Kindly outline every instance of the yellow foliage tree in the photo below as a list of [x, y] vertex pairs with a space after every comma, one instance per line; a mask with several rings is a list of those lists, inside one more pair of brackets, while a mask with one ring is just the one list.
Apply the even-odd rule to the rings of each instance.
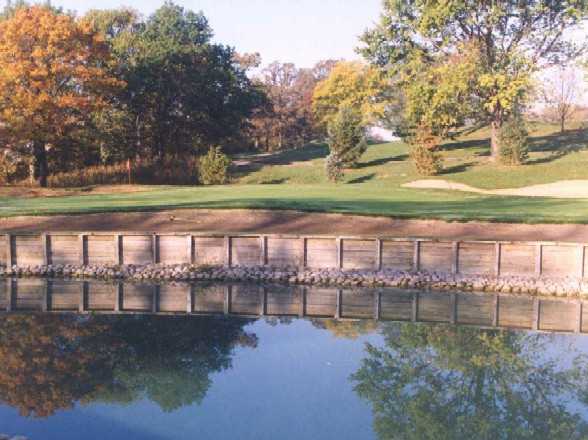
[[327, 78], [318, 83], [314, 91], [312, 105], [316, 120], [325, 127], [335, 118], [341, 107], [350, 107], [360, 111], [366, 124], [374, 121], [383, 117], [387, 103], [384, 98], [385, 86], [385, 78], [379, 69], [357, 62], [340, 61], [332, 70]]
[[125, 84], [110, 75], [105, 67], [110, 57], [109, 49], [102, 34], [95, 31], [90, 21], [78, 20], [68, 15], [59, 14], [46, 7], [34, 6], [17, 10], [13, 17], [0, 23], [0, 138], [4, 148], [10, 148], [29, 155], [33, 158], [34, 172], [41, 186], [46, 186], [49, 172], [47, 155], [52, 146], [58, 145], [72, 131], [87, 124], [92, 113], [107, 105], [110, 93]]

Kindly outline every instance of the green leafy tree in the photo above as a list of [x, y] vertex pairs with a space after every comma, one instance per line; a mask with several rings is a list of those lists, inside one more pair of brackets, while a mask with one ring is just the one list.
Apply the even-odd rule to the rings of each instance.
[[501, 161], [507, 165], [519, 165], [525, 162], [528, 158], [528, 132], [526, 129], [524, 119], [519, 115], [513, 115], [502, 127], [499, 136], [500, 142], [502, 146], [501, 151]]
[[562, 366], [560, 359], [546, 356], [546, 344], [550, 336], [498, 330], [483, 330], [461, 327], [390, 324], [383, 329], [386, 347], [380, 348], [369, 345], [361, 367], [352, 377], [356, 392], [373, 405], [375, 431], [380, 439], [486, 439], [490, 440], [511, 439], [584, 439], [588, 434], [588, 426], [580, 411], [585, 411], [588, 365], [585, 356], [577, 355], [570, 366]]
[[361, 113], [352, 108], [347, 106], [342, 106], [334, 118], [329, 124], [328, 129], [330, 154], [338, 159], [343, 167], [347, 167], [354, 166], [367, 148], [367, 142], [365, 134], [365, 127], [363, 122]]
[[391, 0], [385, 2], [381, 21], [362, 36], [360, 52], [373, 63], [385, 69], [403, 91], [406, 109], [404, 116], [409, 127], [424, 123], [430, 125], [439, 134], [470, 121], [492, 126], [491, 144], [492, 156], [496, 161], [500, 156], [500, 145], [498, 136], [501, 127], [511, 113], [524, 101], [529, 89], [531, 75], [547, 62], [559, 62], [578, 55], [585, 47], [584, 42], [566, 40], [563, 33], [578, 27], [585, 20], [588, 7], [586, 2], [581, 0], [555, 1], [546, 2], [539, 0], [520, 1], [504, 0], [488, 2], [470, 1], [419, 1]]
[[217, 146], [209, 149], [208, 153], [200, 158], [199, 165], [199, 176], [200, 182], [206, 185], [223, 184], [228, 181], [228, 171], [231, 161], [229, 157], [222, 152], [221, 148]]

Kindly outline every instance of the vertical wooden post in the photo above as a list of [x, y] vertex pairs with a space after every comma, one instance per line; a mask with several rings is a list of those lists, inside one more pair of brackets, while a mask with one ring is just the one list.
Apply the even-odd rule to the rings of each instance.
[[153, 233], [152, 238], [152, 260], [153, 264], [155, 264], [159, 263], [158, 247], [159, 239], [158, 235]]
[[194, 286], [190, 284], [188, 287], [187, 293], [186, 304], [186, 313], [190, 315], [193, 311], [193, 306], [194, 290]]
[[87, 301], [89, 289], [89, 285], [88, 282], [83, 282], [81, 286], [80, 296], [79, 303], [79, 312], [85, 312], [87, 309]]
[[260, 243], [260, 265], [265, 267], [268, 263], [267, 241], [267, 236], [261, 236], [259, 237]]
[[336, 306], [334, 318], [336, 319], [340, 319], [342, 315], [342, 295], [343, 293], [341, 289], [338, 289], [336, 295]]
[[155, 285], [153, 288], [152, 309], [152, 313], [158, 313], [159, 311], [159, 302], [161, 287], [160, 285]]
[[225, 295], [223, 305], [223, 311], [225, 315], [229, 315], [231, 308], [231, 304], [232, 286], [228, 285], [226, 286], [225, 287]]
[[87, 236], [84, 234], [80, 234], [78, 238], [79, 244], [79, 257], [80, 263], [83, 267], [84, 266], [88, 263], [87, 246]]
[[336, 237], [336, 250], [337, 262], [337, 266], [339, 269], [343, 269], [343, 241], [340, 237]]
[[419, 294], [416, 290], [413, 294], [412, 302], [411, 315], [411, 321], [413, 322], [417, 322], [418, 318], [419, 295]]
[[262, 286], [260, 292], [260, 310], [259, 315], [264, 317], [267, 313], [267, 291], [266, 287]]
[[376, 264], [376, 270], [381, 272], [382, 268], [382, 255], [383, 251], [382, 246], [382, 239], [378, 238], [377, 240], [376, 238], [376, 260], [375, 258]]
[[581, 279], [585, 278], [588, 274], [585, 273], [586, 259], [586, 247], [583, 245], [581, 245], [580, 250], [580, 259], [579, 257], [580, 263], [580, 269], [579, 274]]
[[118, 265], [122, 265], [124, 256], [123, 255], [124, 251], [123, 250], [123, 242], [122, 235], [118, 234], [115, 234], [114, 237], [114, 244], [113, 242], [114, 250], [115, 264]]
[[232, 241], [230, 236], [225, 236], [224, 239], [225, 264], [226, 267], [231, 267], [232, 261]]
[[53, 284], [51, 280], [47, 279], [45, 282], [44, 296], [42, 306], [42, 311], [45, 312], [52, 310], [51, 309], [52, 284]]
[[302, 287], [300, 288], [299, 311], [298, 315], [300, 318], [304, 318], [306, 313], [306, 287]]
[[123, 301], [124, 289], [123, 284], [124, 283], [120, 282], [116, 284], [115, 296], [114, 312], [119, 312], [123, 310]]
[[193, 240], [193, 238], [191, 234], [190, 234], [186, 236], [186, 247], [187, 263], [190, 264], [194, 264]]
[[540, 326], [540, 301], [536, 296], [533, 300], [533, 314], [532, 329], [535, 330], [539, 330]]
[[303, 270], [307, 267], [307, 239], [308, 238], [304, 237], [300, 239], [301, 245], [301, 260], [300, 265]]
[[497, 242], [495, 245], [495, 274], [498, 278], [500, 276], [501, 268], [501, 259], [502, 247], [501, 243]]
[[577, 300], [576, 309], [576, 318], [575, 327], [574, 331], [577, 333], [581, 333], [582, 331], [582, 323], [583, 307], [583, 303], [581, 299]]
[[374, 320], [378, 321], [379, 320], [381, 319], [381, 291], [377, 289], [374, 293]]
[[458, 274], [459, 270], [459, 242], [456, 241], [452, 243], [452, 274]]
[[495, 293], [493, 300], [493, 309], [492, 326], [494, 327], [498, 327], [499, 321], [499, 295]]
[[15, 304], [17, 292], [17, 285], [16, 280], [12, 279], [11, 278], [8, 282], [7, 303], [7, 304], [6, 308], [7, 312], [11, 312], [13, 309]]
[[539, 277], [542, 273], [542, 253], [543, 248], [542, 244], [538, 244], [536, 245], [535, 258], [535, 275]]
[[414, 241], [413, 260], [413, 271], [417, 273], [420, 269], [420, 250], [421, 244], [420, 240], [416, 240]]
[[43, 263], [46, 266], [50, 264], [50, 252], [49, 245], [50, 239], [47, 234], [43, 233], [40, 238], [41, 240], [41, 248]]
[[7, 267], [11, 267], [14, 263], [15, 265], [14, 261], [13, 244], [14, 238], [12, 234], [6, 234], [6, 255]]
[[450, 319], [450, 323], [454, 325], [457, 323], [457, 294], [453, 292], [450, 296], [450, 313], [449, 315]]

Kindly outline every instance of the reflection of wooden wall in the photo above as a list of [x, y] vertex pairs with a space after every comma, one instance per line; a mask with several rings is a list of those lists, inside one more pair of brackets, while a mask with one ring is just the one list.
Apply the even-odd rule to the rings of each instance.
[[15, 264], [21, 266], [48, 264], [146, 264], [152, 263], [248, 266], [268, 265], [274, 267], [292, 267], [362, 269], [386, 269], [463, 274], [566, 277], [588, 277], [587, 244], [523, 242], [458, 242], [412, 239], [349, 237], [319, 237], [242, 235], [218, 236], [203, 234], [90, 233], [84, 234], [62, 233], [34, 235], [19, 234], [0, 236], [0, 264]]
[[548, 331], [588, 333], [588, 308], [582, 300], [550, 299], [505, 294], [445, 293], [422, 292], [389, 288], [377, 289], [343, 290], [334, 288], [245, 284], [224, 285], [220, 284], [202, 284], [192, 285], [181, 283], [158, 285], [130, 283], [88, 282], [64, 280], [22, 279], [12, 280], [0, 280], [0, 308], [5, 311], [42, 312], [199, 314], [226, 314], [244, 316], [293, 316], [315, 318], [354, 319], [371, 319], [390, 321], [432, 322], [490, 327], [530, 329]]

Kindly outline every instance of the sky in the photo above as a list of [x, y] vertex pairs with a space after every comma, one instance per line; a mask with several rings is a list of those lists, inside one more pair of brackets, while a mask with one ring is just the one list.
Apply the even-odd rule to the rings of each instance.
[[[260, 52], [264, 65], [274, 61], [293, 62], [299, 67], [310, 67], [320, 60], [327, 59], [355, 59], [359, 56], [353, 51], [358, 44], [358, 36], [377, 21], [381, 10], [381, 0], [175, 0], [176, 3], [195, 11], [203, 11], [214, 31], [216, 41], [233, 46], [240, 52]], [[114, 8], [127, 5], [146, 15], [150, 14], [162, 4], [164, 0], [86, 0], [82, 2], [78, 0], [52, 0], [51, 4], [83, 13], [89, 9]]]

